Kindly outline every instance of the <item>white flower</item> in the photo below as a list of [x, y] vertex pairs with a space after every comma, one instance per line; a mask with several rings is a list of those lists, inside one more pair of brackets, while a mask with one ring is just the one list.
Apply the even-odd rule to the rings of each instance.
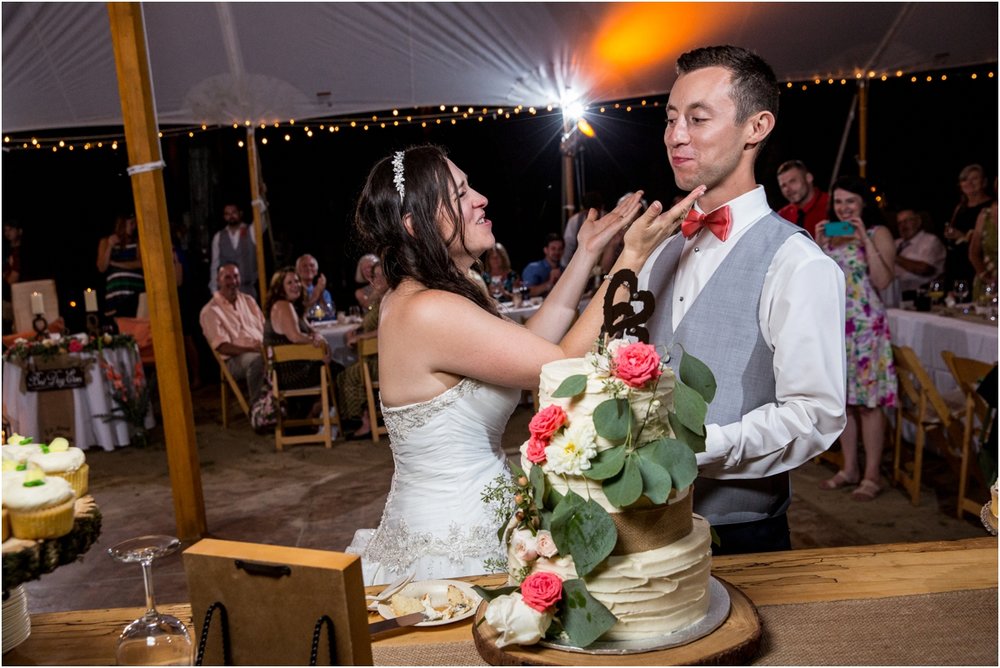
[[545, 530], [539, 530], [536, 539], [536, 551], [539, 556], [549, 558], [556, 556], [558, 553], [558, 549], [554, 541], [550, 532]]
[[539, 641], [552, 622], [553, 612], [542, 613], [524, 603], [520, 593], [514, 593], [498, 597], [489, 602], [485, 614], [485, 619], [499, 634], [496, 642], [497, 648], [513, 644], [531, 645]]
[[15, 339], [15, 343], [16, 345], [20, 345], [27, 344], [28, 340], [22, 337], [19, 337]]
[[541, 557], [533, 564], [533, 572], [548, 572], [556, 574], [564, 581], [578, 578], [574, 560], [570, 554], [552, 559]]
[[558, 474], [580, 475], [582, 471], [590, 468], [590, 460], [597, 455], [596, 440], [596, 432], [590, 420], [577, 420], [567, 428], [553, 437], [549, 445], [545, 449], [547, 461], [543, 468], [547, 471]]
[[511, 541], [511, 547], [517, 559], [522, 565], [535, 560], [538, 556], [536, 549], [536, 538], [532, 535], [530, 530], [522, 529], [514, 531]]

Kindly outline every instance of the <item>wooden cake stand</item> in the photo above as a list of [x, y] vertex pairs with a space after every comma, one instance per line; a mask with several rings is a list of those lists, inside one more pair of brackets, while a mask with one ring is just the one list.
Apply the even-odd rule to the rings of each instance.
[[485, 602], [478, 608], [472, 628], [475, 645], [481, 657], [491, 665], [633, 665], [694, 665], [747, 664], [759, 649], [762, 631], [760, 619], [752, 602], [739, 589], [720, 578], [716, 578], [726, 588], [731, 600], [730, 614], [718, 629], [703, 637], [686, 644], [665, 649], [619, 655], [580, 653], [539, 646], [524, 646], [512, 645], [500, 648], [494, 643], [499, 634], [483, 619], [486, 606]]

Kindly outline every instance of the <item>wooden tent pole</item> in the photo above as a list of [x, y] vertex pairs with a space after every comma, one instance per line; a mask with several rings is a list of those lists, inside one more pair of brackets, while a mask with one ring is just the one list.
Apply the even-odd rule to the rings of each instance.
[[172, 247], [162, 174], [163, 166], [152, 94], [148, 57], [141, 4], [136, 2], [108, 3], [108, 8], [133, 192], [140, 240], [140, 249], [149, 300], [153, 343], [178, 537], [184, 540], [197, 539], [206, 533], [207, 529], [191, 402], [172, 253]]
[[269, 278], [266, 273], [265, 256], [263, 238], [263, 217], [261, 213], [263, 203], [260, 193], [260, 181], [257, 166], [258, 162], [254, 126], [250, 124], [247, 128], [247, 151], [249, 166], [249, 174], [254, 227], [255, 231], [256, 259], [257, 259], [260, 303], [264, 304], [267, 295]]

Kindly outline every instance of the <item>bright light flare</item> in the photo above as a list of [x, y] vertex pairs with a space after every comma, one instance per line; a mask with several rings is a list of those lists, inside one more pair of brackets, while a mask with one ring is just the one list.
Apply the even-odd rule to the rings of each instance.
[[580, 118], [577, 123], [577, 127], [580, 132], [584, 135], [589, 138], [593, 138], [596, 134], [593, 128], [585, 118]]
[[562, 111], [564, 119], [572, 123], [576, 122], [582, 118], [585, 110], [584, 105], [578, 101], [562, 104]]

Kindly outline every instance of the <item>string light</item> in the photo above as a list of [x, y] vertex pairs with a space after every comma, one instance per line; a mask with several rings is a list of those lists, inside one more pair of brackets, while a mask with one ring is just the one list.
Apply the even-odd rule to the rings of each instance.
[[[431, 124], [456, 126], [462, 121], [472, 120], [481, 123], [488, 117], [494, 120], [507, 120], [526, 111], [533, 116], [543, 113], [562, 112], [554, 102], [541, 107], [527, 106], [523, 104], [497, 108], [439, 104], [431, 109], [415, 109], [409, 113], [397, 108], [358, 117], [336, 117], [314, 120], [315, 126], [308, 124], [301, 127], [308, 138], [314, 138], [315, 128], [333, 133], [362, 126], [364, 131], [397, 128], [404, 124], [417, 123], [425, 129]], [[17, 150], [47, 148], [57, 152], [60, 147], [72, 151], [81, 146], [86, 151], [108, 147], [117, 150], [119, 142], [124, 141], [122, 134], [19, 137], [13, 133], [2, 136], [5, 150]], [[903, 79], [908, 76], [911, 84], [958, 81], [977, 81], [995, 78], [995, 72], [966, 68], [945, 73], [907, 73], [901, 70], [878, 72], [874, 70], [854, 71], [854, 81], [866, 79], [886, 82], [891, 78]], [[243, 119], [230, 121], [221, 125], [202, 123], [185, 127], [168, 127], [158, 130], [159, 139], [180, 138], [194, 139], [199, 132], [226, 130], [230, 123], [235, 130], [257, 126], [265, 132], [269, 127], [296, 126], [296, 119], [280, 120]], [[614, 111], [630, 113], [636, 110], [659, 106], [667, 100], [665, 94], [658, 99], [643, 98], [613, 101], [590, 108], [604, 115]], [[782, 82], [786, 90], [808, 91], [811, 86], [825, 83], [832, 85], [839, 81], [843, 85], [847, 85], [849, 76], [838, 77], [833, 75], [817, 73], [805, 80]], [[291, 134], [284, 133], [270, 139], [283, 138], [291, 142]], [[245, 139], [233, 138], [241, 149], [246, 146]], [[268, 138], [262, 134], [259, 144], [268, 145]], [[379, 121], [382, 113], [388, 118], [384, 121]]]

